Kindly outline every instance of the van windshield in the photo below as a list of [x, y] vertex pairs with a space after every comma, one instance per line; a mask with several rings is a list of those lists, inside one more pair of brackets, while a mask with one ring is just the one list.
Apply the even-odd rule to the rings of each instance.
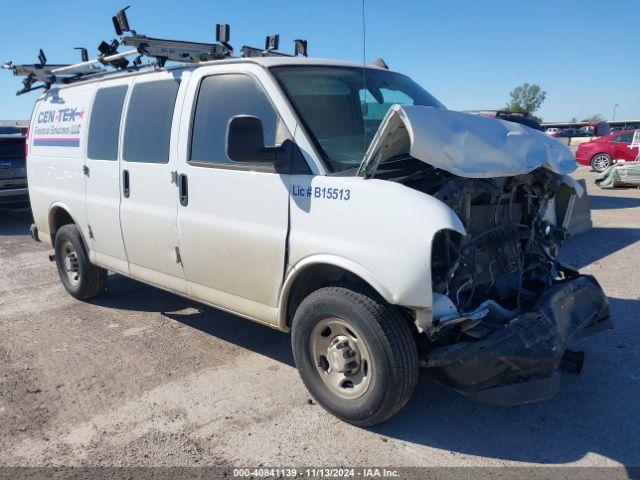
[[385, 70], [367, 68], [328, 66], [280, 66], [271, 69], [288, 97], [297, 113], [331, 170], [338, 172], [356, 167], [360, 164], [369, 145], [387, 111], [393, 104], [430, 106], [440, 108], [445, 107], [430, 94], [407, 76]]

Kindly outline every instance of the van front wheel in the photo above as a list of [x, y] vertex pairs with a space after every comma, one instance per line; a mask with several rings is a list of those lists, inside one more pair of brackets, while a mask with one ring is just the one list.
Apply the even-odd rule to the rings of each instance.
[[55, 259], [60, 278], [67, 291], [74, 297], [81, 300], [86, 300], [95, 297], [104, 291], [106, 285], [107, 271], [90, 263], [86, 249], [80, 232], [74, 224], [63, 225], [56, 233], [55, 240]]
[[394, 309], [375, 299], [373, 295], [341, 287], [325, 287], [314, 292], [304, 299], [296, 311], [292, 325], [292, 345], [295, 362], [304, 383], [317, 402], [332, 414], [350, 423], [361, 426], [368, 426], [383, 422], [401, 409], [411, 397], [417, 382], [419, 363], [416, 345], [408, 324]]

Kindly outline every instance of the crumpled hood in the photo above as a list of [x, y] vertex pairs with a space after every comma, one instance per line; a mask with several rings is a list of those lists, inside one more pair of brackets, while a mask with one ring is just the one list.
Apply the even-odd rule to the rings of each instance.
[[369, 176], [373, 175], [381, 162], [400, 154], [408, 153], [415, 158], [438, 168], [462, 177], [477, 178], [503, 177], [528, 173], [541, 166], [560, 174], [567, 174], [577, 169], [575, 159], [567, 147], [544, 133], [517, 123], [431, 107], [393, 105], [383, 120], [366, 154], [359, 171]]

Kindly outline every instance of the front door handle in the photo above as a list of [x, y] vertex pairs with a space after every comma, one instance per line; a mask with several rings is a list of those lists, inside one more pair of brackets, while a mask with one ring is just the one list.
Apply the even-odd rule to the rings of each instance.
[[130, 194], [130, 179], [128, 170], [123, 170], [122, 174], [123, 176], [123, 194], [125, 198], [129, 198]]
[[188, 179], [186, 174], [180, 174], [178, 177], [179, 195], [180, 203], [183, 207], [188, 205]]

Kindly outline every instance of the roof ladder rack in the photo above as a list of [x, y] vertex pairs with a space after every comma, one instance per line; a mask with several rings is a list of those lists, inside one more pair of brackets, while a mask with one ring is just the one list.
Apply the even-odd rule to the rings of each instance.
[[[40, 49], [38, 56], [39, 63], [35, 64], [15, 65], [11, 62], [7, 62], [2, 65], [3, 69], [11, 70], [15, 76], [24, 76], [23, 82], [23, 88], [16, 93], [19, 95], [34, 90], [43, 88], [48, 89], [53, 83], [70, 83], [80, 78], [105, 72], [104, 70], [94, 65], [93, 62], [84, 62], [75, 65], [61, 64], [47, 64], [47, 59], [42, 49]], [[42, 85], [33, 86], [37, 82], [42, 82]]]
[[[233, 47], [229, 44], [230, 28], [229, 24], [217, 24], [216, 29], [216, 43], [206, 43], [154, 38], [139, 34], [130, 27], [126, 13], [127, 7], [118, 12], [112, 19], [115, 31], [121, 40], [113, 40], [109, 43], [104, 41], [97, 47], [100, 53], [96, 59], [90, 60], [86, 48], [76, 47], [80, 52], [82, 62], [74, 64], [63, 64], [49, 65], [43, 50], [39, 51], [38, 64], [16, 65], [8, 61], [1, 67], [10, 70], [17, 76], [23, 76], [23, 88], [16, 93], [19, 95], [36, 89], [48, 89], [54, 84], [67, 84], [92, 79], [119, 72], [136, 70], [145, 67], [164, 67], [167, 61], [186, 63], [195, 63], [233, 58]], [[278, 51], [279, 43], [279, 35], [266, 36], [265, 49], [244, 46], [241, 50], [243, 57], [292, 56]], [[294, 41], [295, 45], [293, 56], [302, 55], [307, 57], [307, 41], [298, 39]], [[131, 50], [117, 52], [121, 44], [132, 48]], [[150, 57], [153, 61], [143, 64], [142, 57]], [[131, 64], [128, 58], [132, 56], [136, 57]]]
[[288, 57], [302, 55], [307, 58], [307, 40], [298, 39], [294, 40], [294, 54], [292, 55], [287, 54], [277, 51], [279, 44], [279, 34], [267, 36], [265, 40], [265, 46], [264, 50], [255, 47], [245, 46], [241, 47], [241, 53], [244, 58], [259, 57]]
[[[231, 56], [233, 49], [228, 43], [230, 35], [230, 26], [226, 24], [216, 26], [216, 38], [219, 43], [205, 43], [153, 38], [143, 35], [139, 35], [136, 31], [131, 29], [125, 11], [130, 7], [126, 7], [118, 12], [112, 19], [117, 35], [122, 37], [122, 43], [127, 46], [135, 47], [139, 54], [155, 58], [161, 67], [168, 61], [185, 62], [190, 63], [224, 59]], [[126, 37], [121, 36], [125, 33], [132, 34]]]

